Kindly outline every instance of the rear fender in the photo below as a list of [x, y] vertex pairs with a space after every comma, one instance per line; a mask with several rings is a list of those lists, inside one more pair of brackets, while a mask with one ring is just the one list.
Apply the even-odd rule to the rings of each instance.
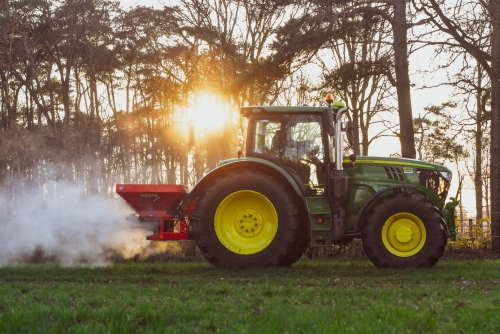
[[269, 161], [263, 159], [246, 157], [248, 158], [230, 160], [223, 165], [216, 168], [202, 178], [191, 191], [189, 195], [189, 199], [194, 200], [198, 197], [203, 194], [204, 190], [215, 182], [218, 178], [222, 178], [231, 172], [238, 172], [242, 170], [259, 170], [266, 174], [280, 179], [288, 185], [291, 190], [298, 196], [303, 199], [304, 195], [301, 187], [287, 171], [281, 167]]

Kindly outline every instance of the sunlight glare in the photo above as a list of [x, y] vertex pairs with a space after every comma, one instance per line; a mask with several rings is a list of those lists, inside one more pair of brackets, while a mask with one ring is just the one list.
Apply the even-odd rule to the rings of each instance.
[[200, 92], [195, 100], [196, 102], [193, 108], [194, 112], [194, 118], [193, 120], [196, 131], [212, 131], [221, 129], [227, 121], [228, 117], [228, 108], [216, 95], [206, 92]]

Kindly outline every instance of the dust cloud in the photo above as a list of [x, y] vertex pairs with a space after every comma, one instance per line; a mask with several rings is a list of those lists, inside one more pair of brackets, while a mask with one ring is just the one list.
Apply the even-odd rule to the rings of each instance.
[[66, 265], [84, 264], [89, 265], [104, 265], [110, 262], [110, 254], [124, 258], [129, 258], [142, 253], [151, 243], [144, 238], [152, 232], [139, 228], [138, 224], [124, 219], [133, 212], [120, 197], [110, 198], [99, 195], [85, 195], [82, 187], [65, 181], [53, 181], [29, 190], [25, 182], [18, 182], [13, 186], [0, 188], [0, 265], [27, 262], [56, 262]]

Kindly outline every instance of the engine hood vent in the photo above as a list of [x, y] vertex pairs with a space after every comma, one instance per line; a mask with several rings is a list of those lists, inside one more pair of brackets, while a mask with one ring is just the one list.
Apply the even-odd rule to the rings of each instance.
[[404, 181], [404, 178], [400, 168], [394, 167], [383, 166], [384, 170], [385, 170], [387, 175], [389, 179], [394, 180]]

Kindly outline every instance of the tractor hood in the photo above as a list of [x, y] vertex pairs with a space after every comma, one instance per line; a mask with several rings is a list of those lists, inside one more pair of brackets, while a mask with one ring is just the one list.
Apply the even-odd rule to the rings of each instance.
[[[437, 164], [431, 163], [421, 160], [402, 158], [383, 157], [365, 156], [358, 156], [356, 160], [356, 164], [372, 164], [393, 165], [397, 165], [406, 166], [414, 168], [423, 168], [452, 173], [447, 167]], [[344, 162], [349, 162], [348, 158], [344, 156]]]
[[[423, 161], [412, 159], [399, 158], [377, 157], [359, 156], [356, 160], [354, 168], [344, 169], [345, 173], [351, 178], [351, 182], [367, 184], [377, 184], [377, 187], [385, 187], [394, 184], [412, 184], [423, 190], [430, 190], [443, 204], [446, 200], [451, 181], [452, 174], [450, 170], [443, 166]], [[349, 161], [348, 158], [344, 158], [345, 163]]]

